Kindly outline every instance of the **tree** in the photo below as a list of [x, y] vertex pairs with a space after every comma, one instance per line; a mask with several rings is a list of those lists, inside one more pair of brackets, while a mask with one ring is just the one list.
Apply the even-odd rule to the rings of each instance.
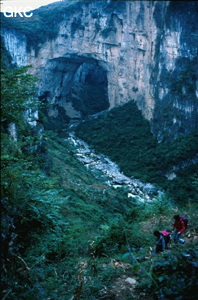
[[24, 112], [28, 109], [36, 109], [38, 105], [38, 101], [36, 100], [35, 93], [36, 91], [35, 86], [36, 78], [30, 74], [27, 73], [29, 66], [25, 66], [11, 70], [9, 69], [1, 69], [1, 111], [2, 109], [1, 116], [1, 121], [3, 124], [13, 122], [18, 125], [23, 119]]

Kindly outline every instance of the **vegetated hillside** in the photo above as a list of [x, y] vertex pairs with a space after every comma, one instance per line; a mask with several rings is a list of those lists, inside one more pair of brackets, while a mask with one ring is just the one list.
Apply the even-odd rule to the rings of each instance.
[[[33, 99], [34, 91], [33, 86], [34, 78], [27, 74], [27, 67], [13, 70], [2, 69], [2, 102], [3, 118], [1, 122], [2, 139], [1, 160], [2, 175], [1, 186], [1, 200], [2, 255], [1, 259], [2, 299], [58, 299], [117, 299], [121, 300], [132, 299], [142, 299], [147, 300], [152, 296], [157, 297], [161, 295], [167, 299], [180, 297], [181, 300], [194, 299], [196, 294], [197, 255], [196, 251], [198, 223], [195, 204], [179, 207], [172, 206], [170, 199], [160, 198], [155, 203], [146, 205], [126, 196], [127, 192], [121, 188], [117, 190], [89, 172], [74, 156], [75, 149], [64, 139], [59, 138], [54, 132], [38, 130], [41, 134], [37, 135], [35, 127], [31, 127], [25, 122], [23, 115], [27, 108], [35, 108]], [[185, 235], [186, 244], [176, 248], [172, 243], [170, 250], [156, 257], [153, 256], [153, 229], [172, 229], [173, 215], [180, 212], [189, 217], [189, 228]], [[11, 122], [15, 123], [17, 127], [17, 140], [11, 136], [8, 129]], [[182, 284], [177, 278], [183, 276]]]
[[22, 18], [18, 16], [14, 18], [8, 18], [1, 14], [1, 16], [3, 27], [11, 29], [15, 29], [26, 36], [27, 40], [27, 44], [29, 48], [33, 47], [37, 51], [39, 48], [40, 44], [44, 43], [47, 39], [51, 39], [55, 38], [58, 33], [59, 26], [60, 22], [67, 16], [65, 14], [71, 14], [77, 9], [79, 9], [78, 5], [80, 5], [80, 1], [74, 0], [76, 1], [66, 1], [54, 3], [40, 8], [33, 11], [33, 16], [30, 18]]
[[[125, 175], [134, 177], [146, 182], [154, 183], [164, 188], [168, 193], [171, 198], [179, 202], [196, 201], [198, 196], [197, 189], [197, 164], [198, 142], [198, 132], [175, 140], [170, 143], [158, 143], [150, 131], [149, 122], [143, 118], [135, 103], [132, 101], [123, 106], [115, 108], [110, 111], [105, 113], [97, 118], [88, 120], [79, 124], [75, 131], [77, 135], [91, 145], [95, 150], [108, 156], [119, 165]], [[166, 177], [175, 172], [176, 177], [170, 180]]]
[[[182, 295], [183, 300], [188, 293], [189, 299], [195, 299], [196, 291], [196, 246], [198, 225], [195, 205], [180, 208], [174, 207], [165, 197], [159, 198], [156, 203], [146, 205], [128, 197], [126, 192], [122, 188], [114, 189], [101, 180], [96, 178], [77, 161], [73, 154], [74, 149], [68, 143], [51, 132], [44, 132], [43, 137], [43, 142], [35, 152], [17, 151], [16, 143], [13, 143], [7, 135], [3, 135], [3, 194], [2, 226], [3, 232], [3, 257], [2, 296], [11, 299], [72, 299], [117, 299], [121, 300], [130, 299], [142, 299], [147, 300], [154, 295], [169, 295], [177, 297]], [[187, 215], [190, 222], [189, 229], [185, 235], [186, 246], [177, 247], [172, 243], [169, 250], [165, 251], [163, 255], [154, 256], [154, 241], [153, 230], [157, 229], [161, 230], [166, 229], [172, 231], [173, 215], [178, 212]], [[176, 275], [183, 276], [186, 284], [181, 286]], [[39, 141], [34, 138], [35, 145], [40, 145]], [[181, 260], [183, 255], [191, 260]], [[152, 279], [153, 271], [157, 275]], [[130, 284], [130, 279], [134, 284]]]
[[[22, 18], [18, 16], [14, 18], [7, 18], [1, 12], [1, 18], [3, 27], [8, 29], [15, 30], [25, 35], [27, 40], [27, 46], [29, 50], [33, 47], [37, 51], [41, 45], [49, 39], [53, 39], [57, 36], [59, 28], [60, 21], [66, 20], [73, 14], [81, 9], [81, 6], [85, 4], [89, 5], [89, 0], [73, 0], [71, 1], [58, 1], [54, 3], [41, 7], [33, 11], [33, 16], [30, 18]], [[72, 28], [73, 32], [82, 25], [75, 20], [72, 24]], [[108, 8], [121, 5], [115, 0], [108, 4]], [[98, 1], [98, 5], [103, 5], [106, 10], [106, 1]]]
[[[50, 132], [43, 134], [43, 146], [37, 152], [32, 154], [16, 152], [16, 146], [10, 140], [4, 141], [5, 150], [9, 149], [9, 156], [3, 150], [3, 170], [4, 174], [3, 187], [3, 203], [2, 226], [4, 234], [3, 263], [3, 296], [9, 295], [9, 299], [23, 298], [32, 299], [70, 299], [73, 295], [74, 299], [148, 299], [153, 294], [157, 295], [161, 293], [177, 297], [182, 294], [184, 299], [186, 294], [191, 295], [188, 299], [195, 299], [196, 291], [196, 277], [194, 273], [197, 269], [190, 265], [196, 258], [197, 225], [196, 206], [194, 205], [180, 209], [171, 205], [170, 201], [163, 197], [153, 204], [145, 205], [127, 197], [127, 193], [121, 188], [117, 190], [109, 186], [92, 175], [75, 159], [70, 145]], [[161, 230], [165, 229], [172, 230], [173, 214], [181, 212], [189, 217], [190, 225], [188, 231], [185, 235], [186, 245], [178, 248], [171, 244], [171, 248], [162, 255], [155, 257], [153, 253], [154, 241], [153, 230], [157, 229]], [[175, 274], [182, 275], [185, 280], [185, 284], [181, 286]], [[181, 261], [183, 255], [189, 255], [191, 261], [185, 260]], [[135, 285], [128, 284], [127, 278], [134, 279]], [[152, 270], [157, 274], [152, 280]], [[10, 155], [15, 150], [15, 156]]]

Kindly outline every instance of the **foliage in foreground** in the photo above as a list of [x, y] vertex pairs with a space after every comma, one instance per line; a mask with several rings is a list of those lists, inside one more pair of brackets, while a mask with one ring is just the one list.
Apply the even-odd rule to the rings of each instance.
[[18, 125], [22, 125], [23, 120], [23, 116], [26, 111], [32, 109], [37, 109], [38, 105], [35, 95], [36, 90], [35, 87], [36, 78], [31, 75], [27, 73], [29, 66], [24, 67], [12, 69], [8, 69], [2, 68], [1, 71], [1, 120], [2, 124], [7, 123], [13, 122]]
[[[127, 191], [123, 189], [116, 190], [92, 174], [78, 162], [74, 156], [73, 150], [66, 140], [58, 138], [53, 132], [44, 132], [38, 137], [28, 124], [20, 121], [23, 115], [21, 107], [15, 99], [21, 99], [25, 110], [29, 101], [27, 93], [23, 95], [21, 86], [15, 85], [9, 88], [10, 93], [7, 100], [12, 99], [14, 120], [18, 126], [18, 136], [16, 141], [9, 135], [3, 118], [2, 131], [2, 147], [1, 152], [2, 166], [1, 196], [2, 214], [1, 222], [2, 234], [1, 239], [3, 247], [1, 260], [2, 270], [1, 275], [2, 299], [58, 299], [91, 299], [117, 299], [121, 300], [132, 299], [147, 299], [151, 295], [165, 295], [168, 299], [175, 295], [174, 289], [183, 294], [183, 289], [175, 276], [172, 280], [170, 286], [166, 279], [169, 274], [174, 269], [180, 271], [180, 266], [185, 265], [185, 261], [180, 259], [183, 249], [194, 252], [198, 228], [196, 212], [197, 207], [189, 201], [189, 206], [182, 207], [182, 213], [189, 216], [190, 220], [189, 230], [190, 234], [186, 248], [178, 248], [182, 251], [171, 249], [171, 256], [176, 257], [169, 261], [170, 265], [163, 274], [156, 274], [155, 263], [159, 262], [161, 266], [166, 266], [167, 257], [161, 256], [153, 257], [153, 229], [171, 229], [172, 215], [178, 212], [178, 208], [172, 206], [170, 200], [163, 197], [159, 198], [155, 203], [147, 205], [127, 197]], [[193, 276], [185, 281], [187, 288], [194, 293], [196, 286]], [[133, 288], [127, 283], [126, 278], [136, 278], [137, 284]], [[11, 117], [7, 114], [6, 123], [13, 121]], [[187, 295], [192, 300], [194, 296], [192, 292]], [[180, 300], [184, 300], [185, 295], [180, 295]], [[9, 76], [12, 83], [12, 76], [15, 72]], [[196, 259], [196, 254], [193, 258], [193, 264]], [[24, 81], [18, 81], [19, 85]]]
[[[158, 290], [159, 283], [153, 287], [152, 270], [157, 259], [161, 265], [165, 263], [162, 256], [154, 257], [152, 248], [154, 241], [152, 232], [155, 228], [171, 230], [172, 216], [178, 208], [173, 208], [168, 200], [164, 206], [164, 198], [152, 205], [145, 205], [127, 197], [127, 192], [120, 188], [119, 192], [97, 179], [91, 174], [74, 158], [72, 150], [66, 141], [60, 140], [51, 133], [43, 135], [48, 150], [46, 154], [47, 162], [51, 165], [48, 175], [39, 168], [46, 169], [46, 160], [38, 161], [35, 155], [30, 155], [19, 153], [15, 162], [7, 160], [3, 165], [4, 178], [3, 183], [3, 206], [2, 223], [4, 244], [3, 253], [3, 275], [2, 280], [3, 296], [9, 295], [8, 299], [70, 299], [73, 295], [74, 299], [115, 299], [120, 292], [111, 287], [119, 280], [124, 284], [127, 277], [135, 277], [138, 283], [137, 290], [132, 291], [126, 286], [123, 295], [118, 299], [138, 299], [143, 292], [145, 298]], [[185, 214], [190, 215], [193, 226], [190, 231], [197, 230], [198, 226], [194, 206], [186, 208]], [[170, 264], [170, 269], [175, 266], [174, 259]], [[189, 287], [194, 286], [194, 281], [189, 281]], [[193, 239], [190, 247], [194, 248]], [[14, 150], [16, 146], [13, 142]]]

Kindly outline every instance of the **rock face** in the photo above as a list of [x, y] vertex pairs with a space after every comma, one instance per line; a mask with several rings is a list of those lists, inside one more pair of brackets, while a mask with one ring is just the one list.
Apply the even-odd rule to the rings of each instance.
[[[31, 72], [39, 77], [39, 97], [49, 103], [48, 116], [52, 118], [62, 118], [63, 123], [68, 121], [68, 117], [72, 119], [78, 119], [127, 102], [132, 100], [136, 102], [144, 117], [150, 120], [152, 130], [159, 140], [170, 139], [193, 131], [198, 126], [197, 98], [198, 94], [196, 85], [197, 77], [197, 52], [198, 26], [197, 19], [198, 15], [197, 2], [156, 1], [81, 1], [72, 13], [70, 7], [66, 8], [64, 18], [59, 24], [59, 28], [57, 36], [40, 45], [38, 51], [30, 47], [26, 50], [25, 36], [21, 36], [10, 28], [2, 31], [6, 47], [17, 64], [32, 64]], [[17, 43], [24, 49], [19, 50]]]

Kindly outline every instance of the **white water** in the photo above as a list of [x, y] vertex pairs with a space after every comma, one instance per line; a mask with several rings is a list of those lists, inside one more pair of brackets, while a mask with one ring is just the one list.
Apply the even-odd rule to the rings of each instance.
[[[82, 140], [76, 137], [72, 131], [69, 136], [68, 140], [71, 145], [75, 147], [75, 155], [78, 160], [97, 177], [100, 176], [101, 179], [105, 180], [105, 183], [115, 188], [124, 187], [122, 188], [127, 188], [128, 192], [128, 197], [136, 198], [138, 200], [142, 202], [146, 202], [150, 203], [154, 201], [160, 192], [156, 193], [157, 188], [153, 185], [149, 183], [143, 183], [137, 179], [133, 179], [124, 175], [120, 170], [119, 166], [115, 163], [111, 161], [108, 157], [102, 154], [96, 154], [94, 150], [90, 148], [88, 144]], [[96, 172], [97, 169], [100, 172]]]

